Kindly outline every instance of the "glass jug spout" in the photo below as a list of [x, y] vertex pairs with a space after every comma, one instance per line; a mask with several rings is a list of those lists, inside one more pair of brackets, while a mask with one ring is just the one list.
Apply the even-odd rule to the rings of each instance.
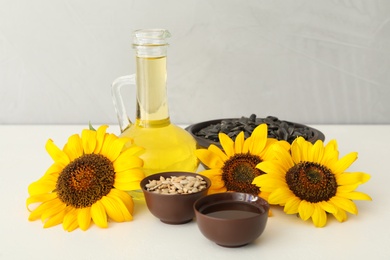
[[150, 46], [167, 45], [167, 38], [168, 38], [172, 37], [169, 31], [165, 29], [143, 29], [141, 30], [137, 30], [133, 32], [133, 45], [134, 47], [139, 46]]

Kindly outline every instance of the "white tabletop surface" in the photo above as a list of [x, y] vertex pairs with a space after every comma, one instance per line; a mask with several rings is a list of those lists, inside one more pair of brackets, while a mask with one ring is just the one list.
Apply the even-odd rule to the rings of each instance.
[[[64, 231], [61, 225], [44, 230], [40, 221], [28, 222], [29, 213], [25, 206], [28, 185], [42, 176], [52, 162], [44, 147], [47, 139], [51, 138], [61, 148], [72, 133], [80, 133], [85, 126], [76, 125], [66, 126], [55, 125], [33, 126], [14, 126], [1, 125], [0, 132], [0, 259], [263, 259], [390, 259], [390, 134], [390, 125], [318, 125], [312, 126], [324, 132], [327, 141], [337, 139], [341, 156], [356, 150], [359, 154], [358, 160], [350, 167], [348, 171], [363, 171], [371, 174], [371, 180], [360, 186], [358, 190], [369, 194], [374, 201], [356, 201], [359, 211], [359, 215], [349, 215], [348, 221], [340, 223], [330, 216], [326, 228], [315, 228], [310, 221], [304, 222], [295, 216], [284, 214], [281, 209], [273, 208], [274, 216], [269, 218], [267, 226], [262, 236], [253, 243], [239, 248], [227, 248], [221, 247], [204, 238], [198, 229], [195, 221], [181, 225], [170, 225], [164, 224], [150, 214], [145, 205], [137, 204], [133, 221], [124, 223], [110, 223], [108, 229], [101, 229], [93, 225], [88, 231], [84, 232], [78, 229], [70, 233]], [[118, 126], [110, 126], [108, 131], [118, 134]]]

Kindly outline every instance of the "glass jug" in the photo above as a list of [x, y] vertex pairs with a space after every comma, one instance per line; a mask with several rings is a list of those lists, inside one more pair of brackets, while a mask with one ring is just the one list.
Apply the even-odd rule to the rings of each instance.
[[[146, 176], [159, 172], [174, 171], [186, 171], [195, 172], [199, 164], [195, 154], [196, 146], [196, 141], [188, 132], [170, 122], [167, 99], [166, 88], [167, 69], [166, 68], [167, 50], [168, 44], [166, 39], [170, 37], [170, 33], [166, 30], [160, 29], [151, 29], [147, 30], [138, 30], [133, 33], [133, 48], [135, 49], [136, 69], [136, 74], [121, 77], [115, 80], [112, 85], [112, 95], [114, 104], [118, 118], [121, 131], [121, 136], [131, 137], [136, 145], [146, 148], [144, 152], [140, 157], [144, 160], [144, 171]], [[127, 114], [120, 91], [122, 86], [136, 84], [136, 114], [135, 123], [131, 122]]]

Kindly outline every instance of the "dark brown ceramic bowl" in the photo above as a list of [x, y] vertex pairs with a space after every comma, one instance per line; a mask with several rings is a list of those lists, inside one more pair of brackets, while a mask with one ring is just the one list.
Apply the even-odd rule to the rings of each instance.
[[194, 204], [194, 208], [197, 224], [201, 232], [205, 237], [219, 245], [226, 247], [240, 247], [252, 242], [258, 238], [264, 232], [268, 218], [269, 205], [263, 198], [245, 193], [233, 192], [226, 192], [208, 195], [197, 200]]
[[[187, 172], [165, 172], [151, 175], [143, 179], [140, 184], [144, 195], [147, 206], [149, 210], [154, 216], [158, 218], [163, 222], [169, 224], [183, 224], [189, 222], [193, 219], [195, 214], [193, 209], [193, 205], [196, 200], [206, 195], [211, 185], [211, 181], [206, 177], [195, 173]], [[161, 175], [165, 178], [173, 176], [190, 176], [201, 176], [207, 184], [206, 189], [200, 191], [195, 193], [187, 194], [172, 194], [168, 195], [155, 193], [147, 190], [146, 186], [149, 182], [149, 180], [159, 180]]]
[[[214, 141], [204, 137], [200, 136], [197, 134], [200, 130], [205, 128], [209, 126], [221, 123], [221, 121], [237, 120], [240, 118], [227, 118], [223, 119], [217, 119], [193, 124], [185, 128], [193, 137], [197, 142], [199, 148], [208, 148], [212, 143], [220, 148], [222, 148], [218, 141]], [[283, 121], [293, 128], [306, 128], [310, 132], [310, 136], [305, 140], [307, 140], [313, 143], [318, 140], [325, 141], [325, 135], [320, 131], [314, 128], [301, 124], [287, 121]], [[265, 118], [256, 118], [256, 122], [259, 122]], [[282, 138], [276, 138], [280, 140]]]

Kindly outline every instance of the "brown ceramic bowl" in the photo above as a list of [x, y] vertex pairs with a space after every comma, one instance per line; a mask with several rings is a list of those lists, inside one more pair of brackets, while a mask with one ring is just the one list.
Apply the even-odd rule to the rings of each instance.
[[[218, 119], [192, 124], [184, 129], [189, 132], [194, 138], [197, 142], [199, 148], [208, 148], [212, 143], [222, 149], [221, 144], [217, 141], [206, 138], [198, 134], [199, 131], [209, 126], [219, 124], [223, 121], [228, 121], [237, 120], [240, 118], [227, 118], [223, 119]], [[293, 129], [300, 129], [304, 128], [309, 133], [306, 139], [307, 140], [313, 143], [318, 140], [325, 141], [325, 135], [320, 131], [314, 128], [301, 124], [282, 120], [287, 124], [287, 125]], [[264, 120], [264, 118], [256, 118], [256, 121], [258, 124]], [[270, 129], [268, 137], [276, 138], [270, 135]], [[277, 137], [278, 140], [283, 140], [283, 138]], [[291, 144], [291, 140], [287, 140], [290, 142]]]
[[220, 193], [208, 195], [197, 200], [194, 204], [194, 209], [198, 228], [205, 237], [219, 245], [226, 247], [240, 247], [252, 242], [258, 238], [264, 232], [268, 218], [269, 205], [263, 198], [245, 193], [233, 192]]
[[[211, 181], [206, 177], [195, 173], [187, 172], [165, 172], [151, 175], [143, 179], [140, 184], [143, 192], [148, 209], [152, 214], [163, 222], [169, 224], [183, 224], [189, 222], [193, 219], [195, 214], [193, 209], [193, 205], [196, 200], [206, 195], [211, 185]], [[173, 176], [197, 176], [197, 175], [202, 177], [206, 183], [206, 189], [190, 194], [159, 194], [147, 190], [146, 185], [151, 180], [159, 180], [161, 176], [165, 178]]]

